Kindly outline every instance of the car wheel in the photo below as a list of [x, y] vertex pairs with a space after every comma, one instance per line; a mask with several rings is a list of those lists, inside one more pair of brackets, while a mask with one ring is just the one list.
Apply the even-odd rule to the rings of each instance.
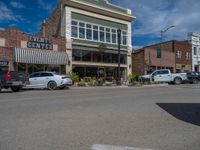
[[178, 77], [177, 76], [174, 80], [174, 84], [178, 85], [182, 83], [182, 79]]
[[51, 90], [55, 90], [57, 87], [57, 85], [55, 81], [50, 81], [47, 86], [48, 89]]
[[193, 84], [198, 84], [199, 83], [198, 79], [194, 78], [192, 81]]
[[13, 92], [18, 92], [23, 88], [20, 86], [12, 86], [11, 89]]

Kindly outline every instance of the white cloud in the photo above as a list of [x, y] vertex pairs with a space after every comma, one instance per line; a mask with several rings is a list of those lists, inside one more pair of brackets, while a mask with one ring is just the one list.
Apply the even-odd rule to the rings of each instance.
[[11, 1], [10, 4], [12, 7], [20, 9], [21, 8], [25, 8], [25, 7], [22, 3], [14, 1]]
[[188, 32], [196, 32], [200, 33], [200, 15], [199, 11], [200, 1], [198, 0], [189, 0], [191, 1], [185, 0], [149, 0], [151, 1], [143, 0], [111, 0], [111, 2], [131, 9], [133, 13], [137, 18], [134, 24], [133, 28], [133, 32], [134, 36], [142, 36], [151, 34], [152, 35], [156, 36], [160, 36], [160, 31], [171, 25], [175, 25], [175, 28], [173, 28], [169, 30], [165, 33], [165, 37], [182, 39], [186, 38]]
[[52, 3], [47, 3], [43, 0], [37, 0], [37, 2], [39, 5], [39, 7], [43, 9], [48, 11], [52, 11], [53, 7], [51, 4]]
[[8, 21], [12, 20], [17, 21], [18, 20], [16, 16], [13, 14], [12, 10], [8, 9], [8, 7], [2, 2], [0, 2], [0, 20], [5, 21], [6, 20], [10, 20]]

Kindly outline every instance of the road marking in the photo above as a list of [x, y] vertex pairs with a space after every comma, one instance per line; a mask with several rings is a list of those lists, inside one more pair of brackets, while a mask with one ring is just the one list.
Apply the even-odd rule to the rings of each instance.
[[94, 144], [91, 148], [91, 150], [154, 150], [152, 149], [147, 149], [141, 148], [129, 147], [125, 147], [110, 145], [104, 145], [98, 144]]

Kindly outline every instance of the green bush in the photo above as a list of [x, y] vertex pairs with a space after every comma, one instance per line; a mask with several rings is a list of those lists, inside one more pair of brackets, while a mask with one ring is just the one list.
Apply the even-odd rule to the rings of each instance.
[[77, 86], [81, 87], [85, 87], [86, 85], [87, 84], [83, 81], [81, 81], [77, 83]]
[[73, 82], [79, 82], [79, 75], [76, 73], [72, 72], [71, 71], [69, 75]]
[[92, 82], [92, 78], [90, 77], [85, 77], [82, 79], [86, 82]]
[[136, 74], [132, 74], [128, 76], [128, 80], [130, 84], [131, 83], [134, 84], [135, 83], [137, 78]]

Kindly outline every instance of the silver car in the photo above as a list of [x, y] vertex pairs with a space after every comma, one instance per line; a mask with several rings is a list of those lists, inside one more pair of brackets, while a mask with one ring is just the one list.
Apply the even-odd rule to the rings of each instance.
[[50, 90], [55, 90], [57, 88], [61, 89], [65, 89], [67, 86], [71, 86], [72, 85], [72, 81], [71, 78], [65, 75], [62, 75], [58, 73], [52, 72], [36, 72], [31, 74], [29, 79], [30, 83], [31, 84], [27, 85], [27, 88], [46, 88]]

